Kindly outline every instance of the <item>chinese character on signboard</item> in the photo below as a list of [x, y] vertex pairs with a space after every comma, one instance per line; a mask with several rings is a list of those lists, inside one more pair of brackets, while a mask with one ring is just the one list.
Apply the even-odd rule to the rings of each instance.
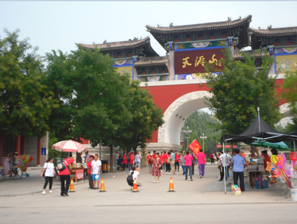
[[201, 50], [181, 51], [177, 51], [174, 53], [175, 69], [175, 73], [178, 74], [199, 73], [205, 73], [205, 67], [208, 62], [210, 65], [214, 65], [214, 68], [218, 70], [222, 70], [223, 68], [222, 64], [220, 60], [220, 59], [224, 58], [224, 55], [222, 51], [224, 49], [220, 48], [217, 48], [213, 49]]

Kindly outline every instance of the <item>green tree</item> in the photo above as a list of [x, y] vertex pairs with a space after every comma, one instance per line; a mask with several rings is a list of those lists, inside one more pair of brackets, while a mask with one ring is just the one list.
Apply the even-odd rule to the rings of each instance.
[[[221, 59], [223, 69], [219, 75], [212, 75], [206, 76], [207, 81], [213, 95], [206, 98], [209, 102], [209, 106], [217, 118], [221, 121], [223, 131], [230, 134], [239, 134], [245, 130], [257, 116], [257, 107], [261, 107], [261, 115], [262, 119], [272, 126], [280, 120], [281, 116], [277, 107], [278, 101], [275, 89], [275, 81], [276, 77], [270, 77], [269, 72], [274, 61], [274, 58], [268, 56], [267, 51], [262, 58], [262, 62], [261, 69], [255, 69], [255, 56], [252, 57], [246, 53], [242, 52], [244, 58], [244, 62], [235, 60], [230, 49], [225, 48], [225, 59]], [[212, 67], [207, 64], [206, 69], [208, 71], [212, 71]]]
[[53, 92], [53, 98], [58, 102], [60, 106], [58, 108], [54, 108], [49, 118], [49, 123], [51, 132], [50, 136], [57, 141], [59, 141], [72, 138], [72, 119], [76, 109], [72, 103], [74, 98], [72, 77], [70, 73], [69, 62], [66, 65], [67, 55], [60, 51], [57, 52], [53, 50], [52, 53], [47, 53], [46, 56], [47, 66], [45, 74], [42, 79], [42, 82], [47, 85], [51, 92]]
[[297, 117], [293, 117], [292, 119], [292, 123], [288, 123], [286, 127], [286, 132], [292, 132], [290, 133], [295, 132], [297, 132]]
[[9, 133], [15, 136], [22, 134], [25, 135], [32, 135], [41, 137], [49, 130], [48, 119], [52, 109], [59, 106], [53, 99], [51, 91], [49, 91], [46, 85], [42, 84], [41, 79], [43, 75], [43, 67], [41, 58], [36, 54], [37, 48], [32, 49], [32, 47], [27, 40], [19, 40], [19, 31], [13, 32], [9, 32], [5, 30], [7, 37], [0, 39], [0, 103], [1, 107], [0, 112], [0, 125], [2, 130], [5, 129]]
[[95, 49], [93, 53], [90, 49], [84, 50], [82, 46], [78, 45], [78, 49], [67, 55], [60, 53], [58, 54], [54, 52], [46, 55], [49, 62], [47, 80], [48, 85], [53, 84], [53, 90], [56, 98], [60, 100], [61, 109], [55, 111], [56, 114], [65, 114], [58, 118], [53, 117], [53, 123], [56, 129], [61, 124], [62, 128], [58, 129], [59, 136], [65, 136], [69, 135], [74, 139], [78, 139], [83, 138], [88, 139], [93, 147], [102, 142], [106, 145], [110, 146], [110, 157], [111, 172], [113, 168], [113, 147], [118, 145], [118, 129], [130, 123], [132, 116], [126, 105], [130, 103], [127, 97], [129, 93], [129, 79], [128, 75], [120, 75], [113, 67], [113, 62], [108, 55], [101, 54], [99, 49]]
[[[195, 138], [203, 148], [203, 142], [200, 138], [204, 132], [204, 134], [208, 138], [204, 140], [204, 152], [208, 155], [215, 152], [216, 150], [216, 145], [217, 141], [220, 141], [221, 133], [222, 135], [221, 129], [221, 125], [219, 121], [210, 114], [207, 113], [202, 111], [197, 111], [190, 115], [186, 120], [182, 129], [185, 130], [189, 127], [189, 130], [192, 130], [192, 132], [189, 136], [189, 145]], [[186, 146], [186, 144], [187, 140], [185, 137], [184, 142]], [[186, 136], [187, 138], [187, 134], [183, 134]]]
[[139, 86], [140, 81], [132, 81], [129, 87], [129, 93], [127, 97], [129, 102], [127, 106], [129, 110], [132, 115], [132, 120], [129, 124], [120, 128], [118, 134], [120, 144], [123, 148], [136, 150], [138, 146], [144, 147], [146, 142], [151, 139], [153, 131], [156, 131], [164, 122], [162, 118], [162, 110], [155, 105], [153, 101], [152, 97], [147, 89], [144, 89]]
[[296, 71], [292, 71], [286, 72], [285, 78], [282, 87], [284, 89], [282, 93], [281, 92], [281, 97], [286, 100], [289, 104], [290, 112], [291, 115], [296, 115], [297, 113], [297, 73], [297, 69]]

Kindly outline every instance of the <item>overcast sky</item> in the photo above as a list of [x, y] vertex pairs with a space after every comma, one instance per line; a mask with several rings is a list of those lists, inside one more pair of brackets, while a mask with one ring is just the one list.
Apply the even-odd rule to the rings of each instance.
[[75, 43], [83, 43], [87, 44], [98, 43], [102, 43], [105, 39], [109, 42], [126, 40], [130, 39], [149, 36], [151, 37], [151, 43], [156, 52], [161, 55], [165, 55], [165, 51], [146, 30], [145, 25], [158, 26], [168, 26], [171, 22], [175, 25], [180, 25], [222, 21], [226, 21], [228, 16], [234, 19], [252, 14], [252, 21], [250, 26], [254, 28], [267, 28], [270, 24], [273, 27], [281, 27], [296, 26], [297, 18], [296, 7], [297, 9], [297, 2], [274, 1], [270, 2], [245, 1], [245, 2], [228, 1], [224, 2], [192, 2], [179, 1], [169, 2], [158, 2], [154, 1], [150, 2], [137, 2], [133, 1], [123, 2], [96, 2], [92, 1], [88, 2], [40, 2], [0, 1], [0, 39], [4, 38], [3, 28], [13, 31], [20, 28], [20, 38], [23, 39], [29, 36], [31, 45], [40, 47], [38, 52], [41, 56], [53, 49], [59, 49], [66, 52], [76, 49]]

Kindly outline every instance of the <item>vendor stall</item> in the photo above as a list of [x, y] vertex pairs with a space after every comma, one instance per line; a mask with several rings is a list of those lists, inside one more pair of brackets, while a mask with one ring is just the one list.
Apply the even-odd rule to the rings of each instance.
[[76, 182], [78, 181], [76, 180], [82, 179], [80, 180], [85, 180], [85, 169], [82, 164], [78, 163], [73, 163], [72, 166], [72, 168], [70, 172], [70, 176], [74, 176], [75, 183]]
[[[221, 139], [223, 143], [223, 151], [225, 151], [226, 142], [230, 143], [234, 143], [243, 142], [247, 144], [251, 143], [255, 143], [256, 141], [268, 143], [278, 143], [282, 141], [292, 141], [294, 146], [294, 152], [295, 150], [295, 142], [297, 139], [297, 133], [282, 133], [275, 130], [271, 127], [264, 121], [261, 119], [259, 113], [258, 116], [246, 130], [239, 135], [225, 134], [222, 135]], [[265, 188], [266, 184], [265, 181], [266, 176], [262, 176], [265, 171], [263, 166], [263, 162], [261, 161], [261, 157], [257, 158], [252, 158], [245, 170], [248, 177], [251, 187], [260, 188]], [[290, 183], [284, 170], [281, 170], [284, 168], [285, 160], [282, 156], [278, 156], [278, 161], [271, 161], [271, 162], [279, 172], [278, 175], [284, 179], [288, 184]], [[226, 191], [226, 183], [225, 185], [225, 193]], [[296, 171], [297, 173], [297, 166]], [[248, 160], [248, 158], [245, 159]]]

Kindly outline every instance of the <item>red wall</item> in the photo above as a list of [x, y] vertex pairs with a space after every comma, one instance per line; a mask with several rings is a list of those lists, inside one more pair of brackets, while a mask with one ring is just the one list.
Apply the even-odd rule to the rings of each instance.
[[[178, 85], [162, 86], [144, 87], [142, 88], [147, 88], [152, 96], [154, 101], [156, 105], [162, 109], [163, 109], [163, 114], [164, 114], [166, 110], [175, 100], [184, 95], [191, 92], [200, 91], [208, 91], [211, 89], [205, 85], [207, 84], [203, 84], [201, 87], [200, 84], [190, 84], [188, 85]], [[280, 94], [282, 91], [281, 85], [283, 84], [283, 80], [276, 80], [276, 87], [277, 95], [279, 99], [279, 105], [285, 104], [285, 100], [281, 100], [280, 98]], [[158, 131], [155, 131], [150, 142], [158, 142]]]
[[[177, 85], [163, 86], [143, 87], [148, 89], [150, 93], [153, 97], [153, 99], [156, 105], [162, 109], [163, 109], [163, 114], [164, 114], [166, 110], [175, 100], [184, 95], [191, 92], [200, 91], [209, 91], [210, 88], [207, 87], [206, 84], [202, 84], [202, 86], [199, 85], [201, 84], [191, 84], [187, 85]], [[158, 130], [153, 133], [152, 140], [149, 142], [158, 142]]]
[[[187, 85], [174, 85], [162, 86], [142, 87], [148, 89], [150, 93], [153, 97], [155, 104], [163, 110], [163, 114], [164, 114], [166, 110], [175, 100], [184, 95], [191, 92], [200, 91], [208, 91], [211, 89], [205, 85], [207, 84], [202, 84], [202, 86], [199, 84], [189, 84]], [[280, 99], [280, 94], [282, 91], [281, 85], [283, 84], [283, 80], [276, 80], [276, 86], [277, 96], [279, 99], [279, 105], [277, 106], [284, 104], [285, 100]], [[149, 142], [158, 142], [158, 131], [154, 131], [152, 138]], [[81, 138], [82, 144], [88, 144], [88, 140], [84, 139]]]

